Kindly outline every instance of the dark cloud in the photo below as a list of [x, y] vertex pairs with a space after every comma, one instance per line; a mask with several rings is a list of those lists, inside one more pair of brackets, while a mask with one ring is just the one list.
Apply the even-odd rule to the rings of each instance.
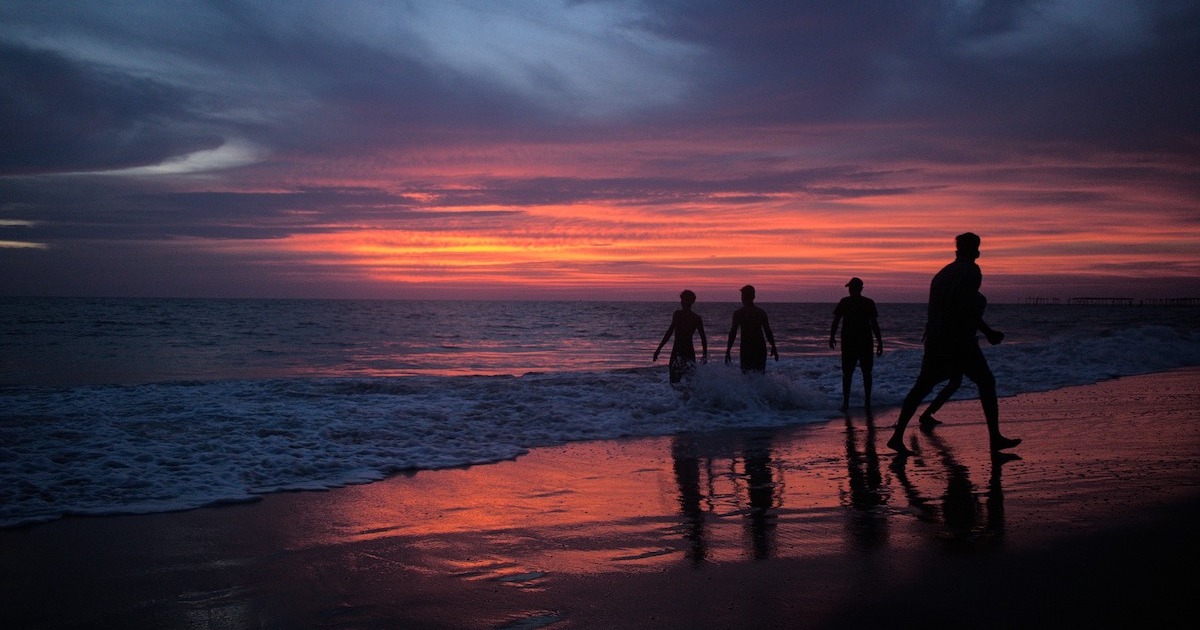
[[[1139, 2], [1135, 13], [1113, 15], [1134, 23], [1107, 26], [1085, 37], [1091, 22], [1075, 24], [1038, 2], [918, 3], [896, 1], [857, 6], [839, 2], [771, 3], [651, 3], [629, 20], [640, 31], [693, 53], [649, 51], [623, 74], [656, 71], [682, 83], [674, 100], [647, 89], [641, 98], [654, 106], [613, 109], [599, 119], [581, 115], [597, 97], [578, 75], [604, 67], [551, 58], [541, 64], [518, 58], [494, 71], [444, 41], [454, 34], [429, 21], [430, 7], [460, 7], [463, 15], [497, 20], [505, 16], [486, 4], [396, 5], [383, 12], [349, 4], [342, 12], [307, 5], [225, 2], [118, 10], [97, 2], [84, 11], [34, 12], [36, 4], [18, 3], [6, 15], [61, 38], [114, 42], [108, 55], [95, 55], [96, 45], [42, 50], [10, 43], [0, 48], [0, 72], [6, 88], [0, 104], [6, 141], [0, 157], [0, 173], [139, 167], [219, 145], [235, 135], [280, 153], [326, 151], [332, 154], [452, 144], [470, 138], [579, 137], [603, 128], [609, 134], [635, 121], [654, 129], [669, 126], [860, 123], [866, 121], [923, 127], [913, 151], [966, 134], [992, 143], [1067, 142], [1115, 148], [1168, 146], [1194, 152], [1200, 127], [1200, 86], [1193, 61], [1200, 56], [1200, 12], [1194, 2]], [[503, 24], [494, 24], [492, 39], [478, 42], [480, 51], [496, 45]], [[597, 94], [618, 93], [622, 87], [597, 85]], [[519, 50], [521, 31], [512, 31], [513, 47]]]
[[[1195, 153], [1200, 132], [1200, 82], [1194, 60], [1200, 57], [1200, 3], [1168, 1], [1137, 3], [1133, 15], [1113, 14], [1111, 6], [1072, 5], [1081, 15], [1050, 15], [1051, 2], [973, 2], [969, 11], [948, 3], [881, 2], [858, 7], [841, 2], [769, 3], [687, 3], [662, 16], [670, 33], [718, 50], [723, 63], [708, 79], [711, 98], [697, 105], [697, 115], [718, 115], [723, 123], [756, 124], [773, 121], [812, 124], [885, 120], [918, 128], [926, 141], [970, 137], [1011, 146], [1032, 141], [1053, 145], [1069, 142], [1102, 149], [1162, 148]], [[986, 42], [1008, 42], [989, 51]]]
[[433, 208], [494, 205], [503, 207], [574, 204], [604, 202], [622, 205], [636, 204], [649, 206], [686, 203], [737, 204], [766, 199], [773, 195], [790, 194], [812, 195], [827, 198], [848, 198], [910, 194], [920, 189], [894, 186], [887, 182], [892, 172], [864, 170], [857, 167], [822, 167], [822, 168], [769, 171], [717, 178], [655, 176], [651, 177], [554, 177], [482, 178], [466, 180], [470, 185], [441, 188], [433, 185], [412, 189], [423, 197], [422, 205]]
[[0, 175], [111, 169], [157, 163], [169, 157], [221, 145], [221, 137], [191, 125], [191, 96], [183, 90], [76, 62], [56, 53], [0, 44], [0, 131]]
[[[115, 10], [105, 14], [101, 2], [75, 14], [65, 10], [56, 22], [30, 5], [30, 19], [56, 43], [53, 49], [9, 42], [0, 27], [0, 129], [6, 141], [0, 147], [0, 175], [105, 170], [153, 165], [197, 151], [216, 148], [235, 136], [280, 153], [326, 151], [333, 155], [410, 145], [421, 147], [476, 132], [527, 128], [532, 113], [548, 114], [535, 102], [528, 102], [483, 81], [440, 71], [415, 57], [422, 51], [391, 51], [348, 37], [318, 21], [290, 24], [253, 5], [223, 2], [169, 7], [140, 7], [141, 15]], [[60, 43], [76, 36], [80, 45]], [[8, 17], [22, 17], [12, 7]]]
[[[35, 225], [0, 226], [0, 240], [20, 240], [60, 244], [73, 239], [122, 241], [187, 238], [232, 239], [274, 239], [296, 234], [342, 231], [357, 226], [401, 226], [444, 219], [449, 215], [396, 193], [366, 187], [310, 187], [278, 192], [169, 191], [149, 193], [135, 190], [120, 182], [82, 178], [75, 181], [57, 181], [52, 193], [44, 191], [41, 186], [20, 182], [0, 193], [0, 205], [20, 209], [21, 216], [37, 216]], [[519, 213], [513, 210], [454, 211], [455, 220], [508, 217]]]

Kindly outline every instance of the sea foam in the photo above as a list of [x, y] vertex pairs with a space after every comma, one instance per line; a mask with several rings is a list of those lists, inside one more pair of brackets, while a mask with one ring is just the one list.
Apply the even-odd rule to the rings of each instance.
[[[324, 489], [376, 480], [398, 472], [484, 464], [517, 457], [532, 448], [577, 441], [823, 422], [835, 416], [841, 401], [840, 361], [835, 351], [792, 353], [768, 363], [767, 374], [750, 378], [720, 360], [702, 364], [686, 387], [671, 387], [664, 365], [640, 356], [642, 367], [596, 370], [581, 369], [510, 375], [234, 378], [127, 384], [0, 385], [0, 527], [40, 522], [72, 514], [138, 513], [186, 509], [217, 503], [247, 501], [275, 491]], [[1114, 321], [1073, 322], [1079, 312], [1024, 310], [996, 308], [995, 326], [1009, 333], [1003, 345], [983, 346], [1003, 396], [1095, 382], [1108, 378], [1200, 365], [1200, 332], [1188, 326], [1137, 323], [1144, 313], [1128, 310], [1111, 315]], [[919, 323], [914, 314], [907, 337], [886, 340], [887, 352], [876, 360], [874, 402], [879, 416], [893, 416], [920, 366]], [[851, 404], [861, 404], [861, 378], [854, 375]], [[967, 381], [956, 397], [975, 397], [975, 388]], [[1021, 316], [1037, 326], [1001, 326], [1021, 323]]]

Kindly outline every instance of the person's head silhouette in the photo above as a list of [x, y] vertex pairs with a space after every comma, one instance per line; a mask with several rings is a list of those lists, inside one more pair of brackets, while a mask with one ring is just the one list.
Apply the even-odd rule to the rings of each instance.
[[978, 258], [980, 254], [980, 247], [981, 241], [979, 236], [971, 232], [966, 232], [955, 237], [956, 247], [956, 255], [960, 258], [967, 258], [972, 260]]
[[750, 304], [754, 302], [756, 290], [752, 285], [746, 285], [741, 288], [741, 299], [744, 304]]
[[849, 288], [850, 295], [860, 295], [863, 289], [864, 283], [859, 277], [854, 277], [844, 286]]

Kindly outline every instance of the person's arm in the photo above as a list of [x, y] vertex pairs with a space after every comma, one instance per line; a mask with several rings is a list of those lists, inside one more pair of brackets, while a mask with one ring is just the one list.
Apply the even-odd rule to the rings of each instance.
[[677, 318], [673, 315], [671, 323], [662, 340], [656, 349], [653, 354], [653, 361], [657, 361], [657, 360], [662, 349], [675, 331]]
[[876, 317], [872, 317], [870, 321], [876, 341], [876, 356], [882, 356], [883, 352], [883, 345], [881, 331]]
[[708, 345], [705, 331], [702, 319], [698, 315], [696, 321], [697, 325], [697, 329], [702, 345], [702, 362], [707, 363]]
[[776, 347], [776, 343], [765, 312], [764, 311], [763, 320], [763, 330], [770, 345], [772, 357], [777, 361], [780, 359]]
[[997, 331], [993, 329], [980, 317], [978, 325], [979, 330], [983, 332], [989, 344], [996, 345], [1002, 342], [1005, 336], [1003, 332]]
[[836, 334], [842, 317], [841, 312], [835, 309], [834, 317], [830, 331], [829, 342], [829, 347], [832, 349], [836, 347]]
[[738, 314], [735, 312], [729, 333], [726, 351], [725, 354], [725, 363], [727, 364], [731, 363], [731, 350], [737, 334], [739, 326], [739, 321]]

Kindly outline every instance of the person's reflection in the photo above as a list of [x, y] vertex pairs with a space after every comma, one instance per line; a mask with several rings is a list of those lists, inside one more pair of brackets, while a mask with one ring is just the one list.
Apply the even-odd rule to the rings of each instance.
[[894, 462], [892, 468], [910, 503], [916, 509], [921, 520], [941, 524], [943, 530], [939, 536], [952, 541], [965, 542], [996, 539], [1002, 536], [1004, 528], [1003, 503], [1003, 492], [1001, 484], [1001, 468], [1005, 462], [1021, 459], [1017, 455], [993, 452], [991, 460], [991, 475], [983, 506], [979, 501], [974, 484], [970, 480], [968, 467], [959, 462], [950, 447], [941, 439], [931, 433], [926, 433], [927, 441], [933, 448], [946, 473], [946, 488], [941, 497], [940, 518], [938, 507], [931, 501], [923, 496], [906, 475], [907, 456], [898, 457]]
[[875, 431], [873, 416], [867, 412], [865, 419], [865, 438], [862, 452], [858, 451], [857, 431], [848, 413], [845, 417], [845, 438], [849, 493], [850, 514], [847, 523], [852, 541], [865, 548], [876, 548], [886, 541], [886, 515], [878, 508], [886, 502], [881, 492], [882, 480], [878, 457], [874, 447]]
[[910, 456], [920, 455], [916, 452], [910, 451], [900, 454], [894, 458], [889, 468], [900, 485], [910, 505], [916, 512], [918, 519], [924, 522], [936, 523], [938, 519], [938, 508], [928, 498], [924, 497], [908, 477], [907, 472], [907, 466]]
[[990, 477], [986, 495], [987, 517], [987, 530], [998, 538], [1002, 536], [1005, 529], [1004, 506], [1004, 500], [1002, 484], [1002, 468], [1005, 463], [1022, 459], [1018, 455], [1010, 453], [992, 453]]
[[775, 507], [775, 482], [772, 470], [771, 436], [766, 434], [749, 436], [744, 452], [745, 475], [748, 486], [749, 512], [748, 519], [751, 553], [755, 559], [763, 559], [771, 557], [774, 553], [776, 520]]
[[687, 435], [677, 435], [672, 442], [672, 455], [674, 472], [679, 492], [679, 500], [684, 529], [684, 537], [690, 544], [684, 554], [697, 565], [706, 559], [707, 549], [705, 537], [705, 514], [702, 505], [703, 496], [700, 490], [700, 461], [694, 440]]
[[975, 488], [969, 477], [969, 469], [958, 461], [949, 447], [936, 435], [928, 433], [928, 442], [934, 447], [947, 474], [946, 488], [942, 497], [942, 519], [946, 535], [953, 539], [965, 539], [970, 537], [975, 529], [982, 509], [975, 494]]
[[[725, 452], [720, 457], [729, 457], [729, 479], [738, 489], [735, 500], [738, 505], [737, 513], [744, 516], [748, 553], [755, 559], [769, 558], [775, 554], [778, 500], [777, 487], [779, 482], [776, 478], [772, 451], [773, 441], [770, 433], [748, 435], [741, 445], [741, 470], [738, 470], [738, 456]], [[712, 526], [710, 514], [715, 490], [712, 486], [713, 471], [702, 468], [703, 461], [711, 462], [712, 454], [704, 452], [703, 439], [693, 435], [681, 434], [674, 437], [671, 446], [673, 470], [677, 487], [683, 537], [689, 543], [684, 555], [695, 564], [703, 563], [712, 552], [710, 539]], [[742, 502], [740, 486], [745, 483], [745, 503]]]

